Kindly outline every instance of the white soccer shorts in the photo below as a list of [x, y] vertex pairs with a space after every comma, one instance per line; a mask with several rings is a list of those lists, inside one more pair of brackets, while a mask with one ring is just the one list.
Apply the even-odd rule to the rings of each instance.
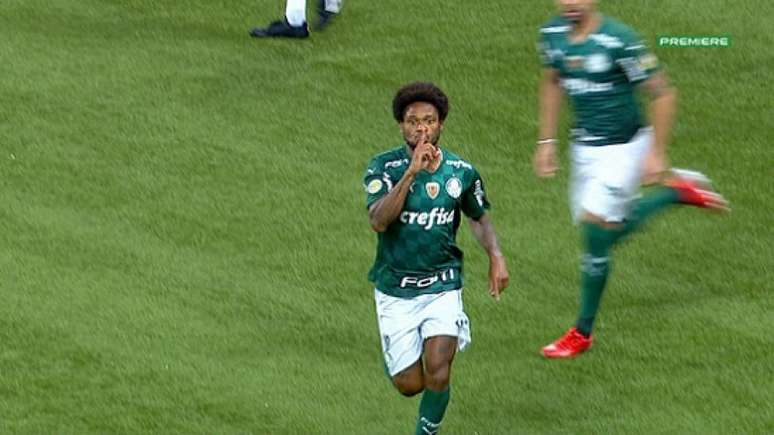
[[462, 291], [456, 290], [433, 294], [427, 294], [408, 299], [390, 296], [375, 289], [376, 310], [383, 354], [386, 365], [391, 377], [408, 368], [421, 358], [425, 339], [435, 336], [453, 336], [458, 338], [458, 350], [462, 352], [471, 341], [469, 319], [463, 310]]
[[650, 148], [653, 138], [652, 127], [641, 128], [629, 143], [601, 146], [586, 146], [574, 144], [571, 147], [572, 171], [570, 185], [570, 203], [572, 215], [576, 223], [580, 221], [585, 211], [602, 218], [607, 222], [621, 222], [629, 215], [633, 200], [637, 198], [642, 176], [643, 162]]

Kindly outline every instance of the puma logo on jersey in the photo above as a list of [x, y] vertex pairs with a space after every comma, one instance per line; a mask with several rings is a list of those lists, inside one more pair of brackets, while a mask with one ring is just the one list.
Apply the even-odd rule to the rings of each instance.
[[453, 209], [447, 212], [445, 208], [435, 207], [428, 212], [421, 212], [403, 211], [400, 215], [400, 221], [405, 224], [412, 225], [420, 225], [425, 230], [430, 230], [435, 225], [444, 225], [452, 223], [454, 220], [455, 211]]

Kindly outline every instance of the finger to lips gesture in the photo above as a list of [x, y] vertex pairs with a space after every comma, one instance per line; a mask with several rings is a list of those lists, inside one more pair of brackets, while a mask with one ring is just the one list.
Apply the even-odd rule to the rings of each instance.
[[412, 161], [410, 165], [413, 172], [418, 172], [423, 169], [427, 169], [431, 164], [434, 159], [435, 151], [435, 147], [430, 143], [426, 141], [426, 133], [421, 133], [418, 138], [413, 152]]

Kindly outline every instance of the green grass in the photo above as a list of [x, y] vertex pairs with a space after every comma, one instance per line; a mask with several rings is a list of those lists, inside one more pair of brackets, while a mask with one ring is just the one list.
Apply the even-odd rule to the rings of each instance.
[[537, 28], [552, 12], [552, 2], [378, 1], [345, 3], [344, 15], [327, 31], [305, 41], [254, 41], [246, 30], [281, 15], [281, 1], [7, 0], [0, 5], [0, 395], [0, 433], [347, 433], [410, 434], [418, 401], [399, 397], [382, 373], [371, 286], [365, 278], [376, 246], [365, 215], [361, 176], [371, 155], [401, 142], [389, 108], [394, 91], [410, 79], [434, 80], [449, 93], [453, 107], [443, 136], [444, 144], [475, 163], [487, 182], [493, 215], [511, 269], [512, 285], [499, 305], [486, 297], [486, 260], [465, 228], [459, 237], [467, 259], [466, 309], [473, 322], [474, 345], [455, 362], [452, 400], [443, 429], [448, 434], [572, 433], [774, 433], [773, 315], [772, 138], [772, 4], [743, 0], [729, 6], [722, 0], [600, 2], [604, 10], [633, 25], [652, 42], [657, 34], [729, 34], [734, 40], [732, 49], [657, 49], [680, 93], [681, 108], [670, 157], [675, 165], [707, 171], [733, 203], [734, 213], [721, 217], [686, 208], [667, 213], [617, 252], [593, 350], [576, 361], [544, 361], [537, 350], [564, 330], [574, 317], [577, 300], [577, 237], [566, 204], [566, 169], [551, 183], [533, 178], [529, 164], [536, 134]]

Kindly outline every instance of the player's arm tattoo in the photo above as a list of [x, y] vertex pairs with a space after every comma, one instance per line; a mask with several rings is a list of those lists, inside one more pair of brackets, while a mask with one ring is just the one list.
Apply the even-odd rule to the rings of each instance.
[[662, 72], [658, 72], [652, 76], [643, 83], [643, 87], [647, 90], [652, 99], [657, 99], [663, 96], [668, 95], [674, 92], [674, 90], [670, 85], [666, 75]]
[[478, 221], [471, 219], [468, 220], [469, 224], [474, 236], [490, 257], [502, 255], [497, 239], [494, 227], [488, 214], [484, 214]]
[[385, 232], [389, 226], [399, 215], [403, 208], [406, 197], [415, 178], [412, 174], [406, 173], [392, 189], [384, 196], [371, 205], [368, 211], [370, 224], [373, 230], [377, 232]]

